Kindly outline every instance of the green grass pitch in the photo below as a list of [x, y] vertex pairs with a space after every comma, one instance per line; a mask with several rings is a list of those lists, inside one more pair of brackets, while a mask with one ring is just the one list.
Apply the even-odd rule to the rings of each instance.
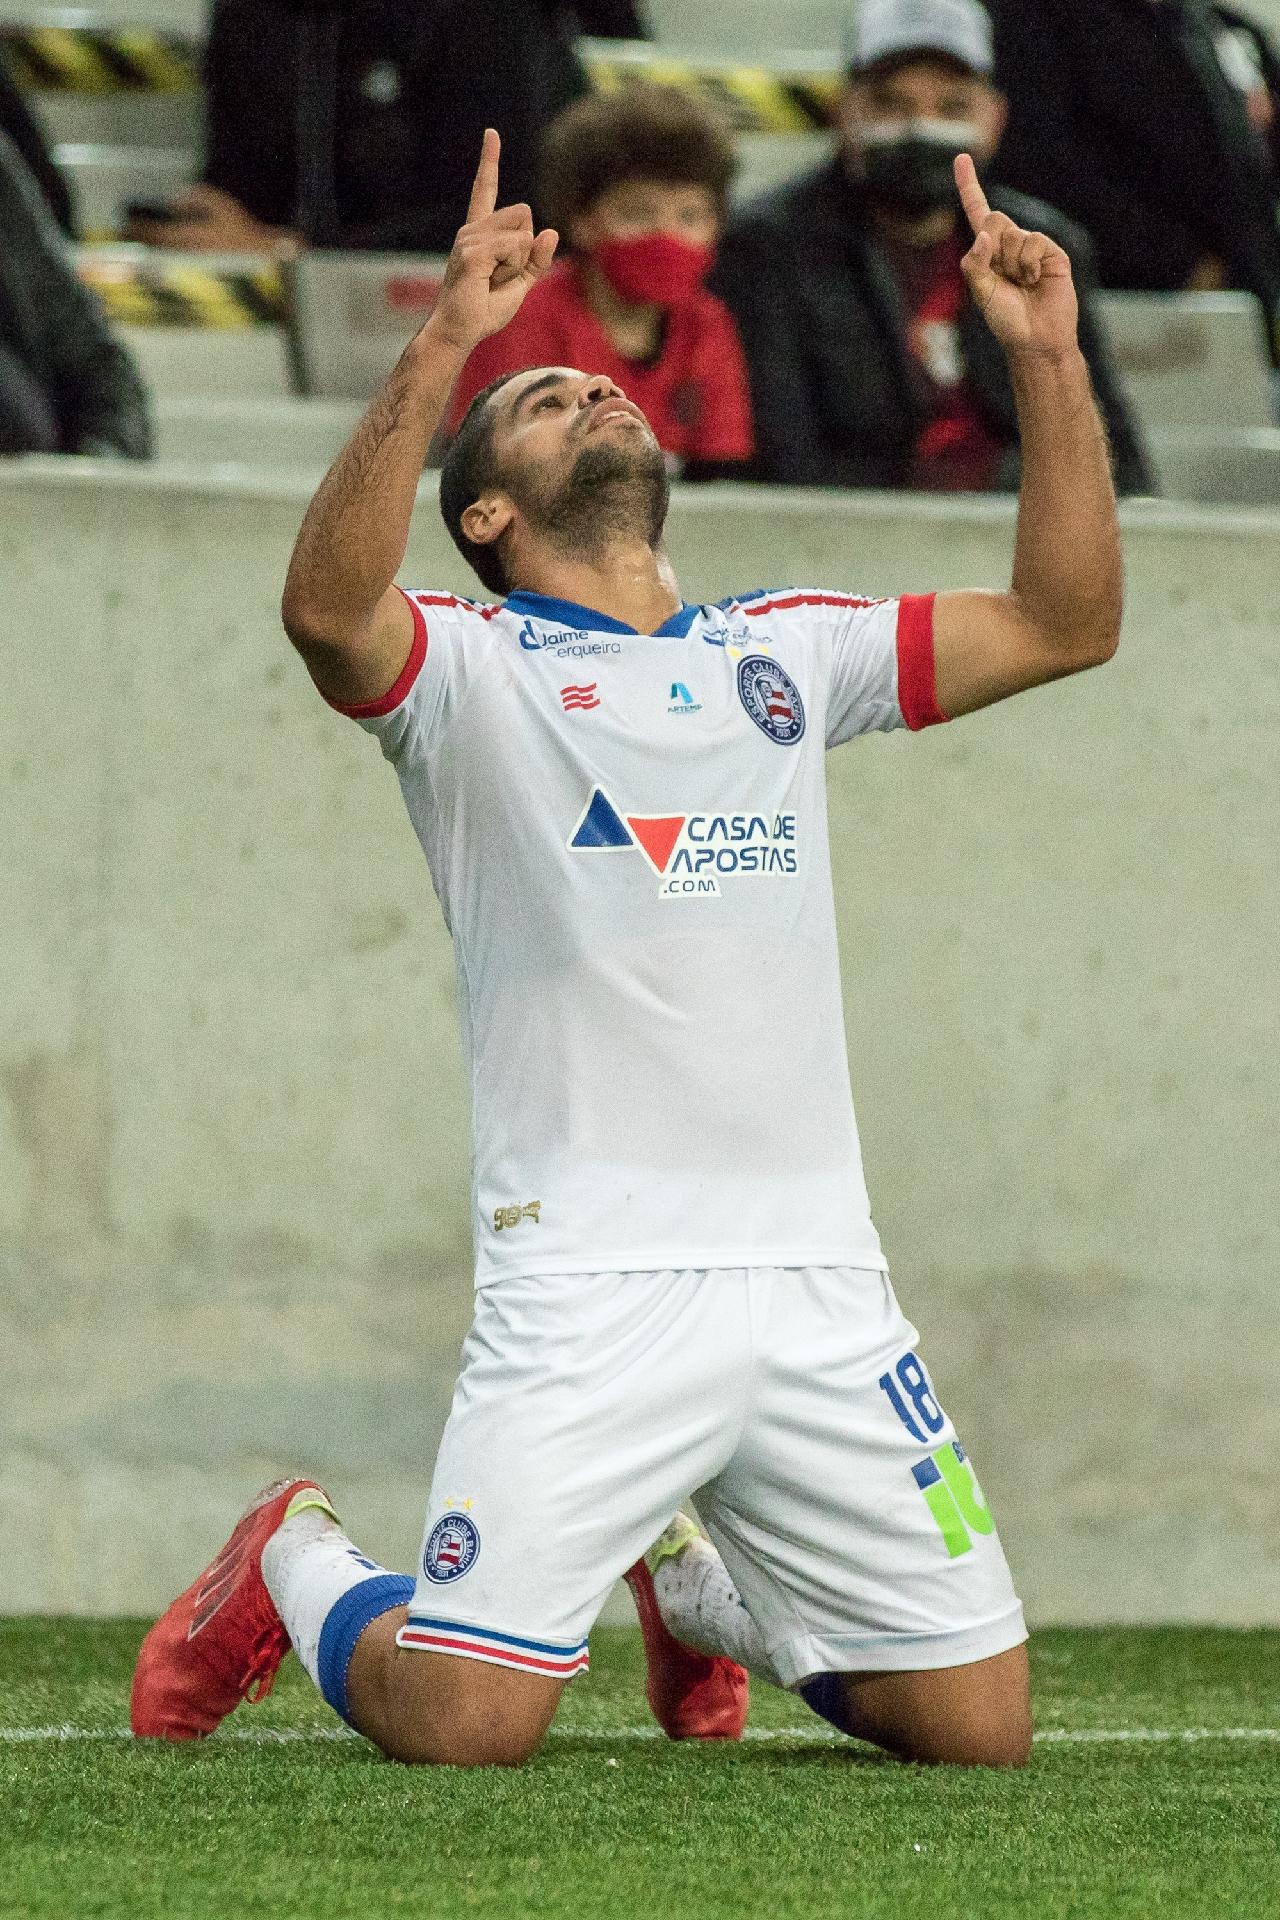
[[177, 1750], [121, 1739], [139, 1623], [0, 1620], [0, 1915], [43, 1920], [213, 1920], [378, 1920], [385, 1915], [565, 1916], [565, 1920], [739, 1920], [740, 1916], [914, 1920], [1270, 1915], [1280, 1906], [1280, 1633], [1193, 1630], [1041, 1631], [1032, 1642], [1040, 1735], [1029, 1771], [1003, 1775], [901, 1767], [831, 1736], [793, 1699], [758, 1687], [749, 1739], [731, 1749], [674, 1746], [655, 1736], [644, 1704], [639, 1636], [624, 1629], [595, 1635], [591, 1676], [573, 1685], [543, 1755], [519, 1773], [396, 1768], [355, 1737], [342, 1736], [292, 1659], [262, 1707], [243, 1709], [213, 1741]]

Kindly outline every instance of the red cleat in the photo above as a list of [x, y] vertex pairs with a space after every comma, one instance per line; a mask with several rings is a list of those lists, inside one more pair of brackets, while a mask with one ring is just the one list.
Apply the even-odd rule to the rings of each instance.
[[624, 1576], [637, 1606], [647, 1661], [646, 1695], [653, 1714], [669, 1739], [740, 1740], [749, 1709], [749, 1676], [741, 1666], [726, 1657], [700, 1654], [682, 1643], [670, 1631], [661, 1617], [650, 1568], [643, 1557]]
[[130, 1717], [135, 1736], [185, 1740], [207, 1736], [245, 1699], [259, 1700], [269, 1692], [290, 1641], [261, 1576], [262, 1549], [289, 1512], [314, 1506], [336, 1518], [327, 1496], [313, 1481], [294, 1478], [272, 1484], [252, 1503], [213, 1562], [165, 1612], [144, 1638], [133, 1677]]

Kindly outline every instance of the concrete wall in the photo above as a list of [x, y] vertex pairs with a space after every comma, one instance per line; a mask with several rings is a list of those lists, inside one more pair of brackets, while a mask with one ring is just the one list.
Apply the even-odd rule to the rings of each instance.
[[[277, 593], [304, 492], [271, 481], [243, 489], [172, 469], [123, 473], [34, 462], [0, 472], [0, 981], [0, 1610], [150, 1610], [186, 1580], [251, 1490], [282, 1467], [305, 1465], [327, 1476], [359, 1536], [390, 1561], [409, 1564], [468, 1303], [467, 1141], [448, 948], [395, 784], [372, 743], [315, 699], [276, 626]], [[980, 1469], [1035, 1618], [1280, 1620], [1280, 1486], [1272, 1465], [1280, 1306], [1276, 1055], [1280, 697], [1274, 610], [1280, 521], [1155, 507], [1129, 510], [1130, 620], [1114, 666], [921, 738], [876, 739], [832, 757], [833, 819], [851, 1052], [873, 1196], [899, 1289]], [[1004, 580], [1013, 530], [1008, 507], [713, 492], [677, 502], [671, 541], [690, 598], [795, 579], [877, 590]], [[468, 587], [426, 500], [404, 578]]]

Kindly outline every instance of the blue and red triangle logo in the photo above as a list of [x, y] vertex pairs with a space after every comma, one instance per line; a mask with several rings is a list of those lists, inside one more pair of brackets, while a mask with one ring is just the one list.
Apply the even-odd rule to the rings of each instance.
[[659, 875], [666, 871], [688, 815], [621, 815], [601, 787], [595, 787], [569, 844], [573, 851], [617, 851], [639, 846], [649, 863]]

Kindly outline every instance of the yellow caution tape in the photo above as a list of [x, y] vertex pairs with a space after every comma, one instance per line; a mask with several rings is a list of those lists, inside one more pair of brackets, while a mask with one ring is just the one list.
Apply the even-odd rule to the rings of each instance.
[[192, 264], [189, 259], [169, 260], [158, 257], [142, 262], [122, 261], [88, 255], [78, 262], [79, 277], [99, 298], [111, 319], [121, 324], [229, 330], [282, 326], [286, 310], [285, 288], [279, 270], [273, 265], [237, 270], [216, 270]]
[[738, 132], [795, 134], [825, 129], [831, 125], [834, 103], [841, 84], [839, 73], [778, 74], [763, 68], [697, 66], [657, 56], [641, 61], [631, 58], [622, 61], [593, 53], [586, 60], [587, 75], [596, 91], [615, 91], [638, 79], [690, 92], [718, 110]]
[[44, 28], [0, 26], [0, 47], [21, 87], [36, 91], [104, 94], [123, 92], [188, 92], [201, 87], [200, 46], [188, 36], [133, 29]]

